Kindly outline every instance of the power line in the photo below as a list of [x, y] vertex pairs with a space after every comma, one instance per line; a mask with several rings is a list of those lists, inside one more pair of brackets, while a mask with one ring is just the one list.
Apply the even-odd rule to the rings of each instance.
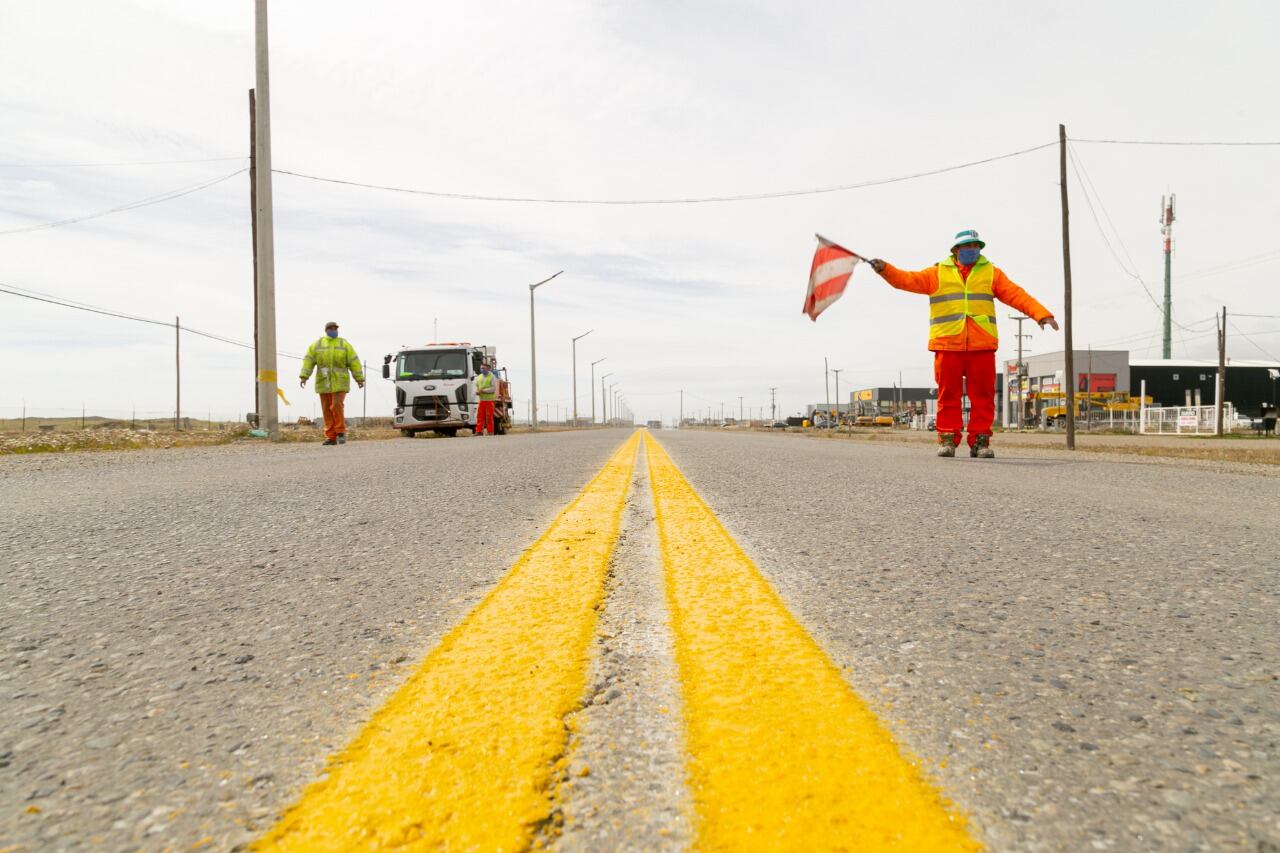
[[539, 197], [497, 196], [437, 191], [375, 184], [320, 176], [273, 168], [273, 173], [319, 182], [453, 200], [554, 204], [599, 205], [664, 205], [735, 202], [765, 200], [847, 191], [895, 183], [941, 174], [1023, 155], [1057, 145], [1057, 141], [983, 159], [912, 174], [854, 183], [814, 188], [724, 196], [636, 199], [549, 198]]
[[20, 228], [0, 231], [0, 236], [26, 233], [74, 224], [114, 214], [173, 200], [214, 186], [248, 171], [246, 167], [207, 181], [173, 190], [101, 211], [76, 217], [37, 224]]
[[[1229, 321], [1232, 328], [1243, 337], [1255, 348], [1274, 361], [1280, 361], [1280, 359], [1262, 347], [1247, 334], [1238, 328], [1234, 323]], [[1270, 332], [1256, 332], [1253, 334], [1271, 334], [1278, 330], [1274, 330]]]
[[242, 161], [248, 159], [247, 155], [209, 158], [137, 161], [95, 162], [39, 163], [0, 163], [0, 168], [78, 168], [101, 167], [124, 167], [206, 163], [217, 162]]
[[[41, 295], [16, 286], [0, 283], [0, 292], [36, 301], [101, 315], [169, 328], [175, 328], [175, 323], [153, 319], [88, 305], [46, 294]], [[182, 331], [213, 340], [253, 351], [254, 345], [183, 325], [179, 327]], [[278, 355], [295, 360], [302, 360], [301, 356], [279, 351]]]
[[1092, 139], [1076, 138], [1072, 137], [1069, 141], [1082, 143], [1095, 144], [1138, 145], [1155, 146], [1280, 146], [1280, 141], [1187, 141]]

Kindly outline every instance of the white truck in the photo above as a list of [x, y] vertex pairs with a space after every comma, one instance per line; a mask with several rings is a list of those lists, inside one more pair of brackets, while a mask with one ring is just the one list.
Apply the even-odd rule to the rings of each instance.
[[384, 356], [382, 376], [395, 382], [396, 404], [394, 411], [394, 425], [406, 437], [414, 437], [418, 432], [430, 430], [444, 436], [455, 436], [459, 429], [475, 429], [478, 404], [474, 381], [487, 362], [498, 379], [498, 392], [494, 410], [494, 432], [501, 436], [508, 431], [512, 422], [512, 404], [506, 370], [498, 368], [495, 347], [474, 345], [468, 342], [448, 342], [401, 349], [397, 354]]

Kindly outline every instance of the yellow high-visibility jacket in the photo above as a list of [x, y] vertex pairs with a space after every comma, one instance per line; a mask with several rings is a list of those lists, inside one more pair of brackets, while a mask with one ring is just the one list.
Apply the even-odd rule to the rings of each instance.
[[320, 338], [308, 348], [299, 377], [302, 381], [309, 379], [314, 369], [317, 373], [315, 387], [316, 393], [344, 393], [350, 391], [350, 375], [361, 383], [365, 379], [361, 362], [353, 346], [342, 337], [329, 338], [327, 335]]

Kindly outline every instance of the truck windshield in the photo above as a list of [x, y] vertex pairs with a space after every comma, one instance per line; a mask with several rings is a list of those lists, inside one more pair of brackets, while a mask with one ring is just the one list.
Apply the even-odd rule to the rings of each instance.
[[440, 379], [465, 378], [467, 374], [465, 352], [460, 349], [450, 351], [428, 351], [399, 353], [397, 360], [396, 379]]

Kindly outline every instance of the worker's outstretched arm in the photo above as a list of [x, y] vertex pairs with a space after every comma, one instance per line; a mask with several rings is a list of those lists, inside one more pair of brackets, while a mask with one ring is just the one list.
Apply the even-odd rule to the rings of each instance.
[[1057, 331], [1058, 325], [1052, 313], [1023, 289], [1007, 277], [998, 267], [994, 272], [993, 283], [993, 293], [1001, 301], [1011, 306], [1036, 321], [1042, 328], [1048, 325]]
[[935, 266], [916, 272], [901, 270], [880, 259], [873, 259], [869, 262], [875, 271], [893, 287], [905, 291], [927, 295], [934, 293], [938, 287], [937, 270]]
[[302, 364], [299, 376], [301, 386], [304, 387], [314, 370], [316, 364], [315, 353], [315, 345], [313, 344], [308, 348]]
[[347, 367], [355, 379], [358, 385], [363, 386], [365, 379], [362, 364], [353, 346], [348, 342], [346, 347], [347, 355]]

